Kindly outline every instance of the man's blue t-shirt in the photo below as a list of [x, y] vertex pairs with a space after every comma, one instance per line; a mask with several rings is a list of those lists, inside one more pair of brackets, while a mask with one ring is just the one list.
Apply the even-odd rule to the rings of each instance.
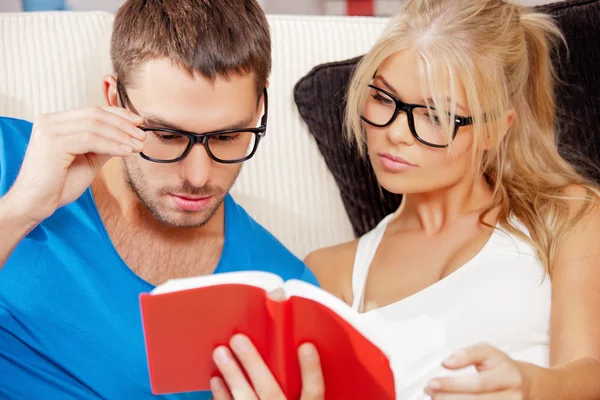
[[[92, 194], [88, 189], [77, 201], [58, 210], [21, 241], [0, 271], [0, 399], [152, 399], [160, 397], [151, 394], [140, 314], [139, 295], [154, 288], [130, 270], [114, 248], [97, 211]], [[225, 198], [225, 240], [222, 255], [215, 273], [255, 269], [273, 272], [285, 280], [294, 278], [317, 284], [315, 277], [305, 265], [248, 215], [230, 196]], [[20, 120], [0, 118], [0, 197], [6, 193], [17, 176], [30, 135], [32, 124]], [[163, 396], [159, 398], [177, 400], [210, 398], [210, 392]]]

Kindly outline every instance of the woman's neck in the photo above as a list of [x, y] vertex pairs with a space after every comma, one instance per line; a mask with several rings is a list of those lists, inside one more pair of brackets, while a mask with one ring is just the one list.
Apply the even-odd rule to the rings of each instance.
[[[445, 226], [462, 217], [469, 216], [478, 216], [481, 212], [492, 204], [493, 195], [492, 191], [484, 178], [480, 177], [474, 180], [470, 179], [464, 179], [453, 185], [435, 191], [424, 193], [404, 194], [402, 203], [397, 212], [398, 219], [403, 221], [406, 226], [415, 229], [421, 229], [429, 235], [433, 235], [443, 230]], [[487, 222], [495, 224], [496, 212], [490, 215], [492, 220]]]

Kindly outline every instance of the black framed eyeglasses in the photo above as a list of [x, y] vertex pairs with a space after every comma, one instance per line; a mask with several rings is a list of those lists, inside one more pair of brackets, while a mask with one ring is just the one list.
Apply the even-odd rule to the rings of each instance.
[[[375, 127], [381, 128], [388, 126], [393, 123], [401, 111], [406, 113], [409, 128], [413, 136], [420, 142], [428, 146], [439, 148], [446, 148], [455, 137], [460, 127], [473, 124], [473, 118], [456, 115], [449, 125], [454, 128], [449, 142], [447, 132], [443, 128], [440, 117], [433, 108], [418, 104], [408, 104], [401, 101], [389, 92], [373, 85], [369, 84], [370, 91], [369, 96], [365, 104], [363, 111], [360, 116], [363, 121]], [[449, 114], [447, 118], [452, 118]]]
[[[180, 161], [188, 155], [195, 144], [202, 144], [210, 158], [217, 162], [227, 164], [241, 163], [253, 157], [257, 150], [259, 143], [266, 133], [268, 114], [268, 96], [266, 87], [263, 91], [264, 99], [264, 113], [259, 127], [251, 128], [221, 130], [204, 133], [195, 133], [176, 129], [140, 126], [141, 130], [147, 132], [147, 137], [144, 143], [144, 149], [140, 156], [149, 161], [157, 163], [172, 163]], [[133, 113], [138, 113], [128, 97], [124, 89], [117, 81], [117, 93], [121, 107], [125, 108], [127, 103]]]

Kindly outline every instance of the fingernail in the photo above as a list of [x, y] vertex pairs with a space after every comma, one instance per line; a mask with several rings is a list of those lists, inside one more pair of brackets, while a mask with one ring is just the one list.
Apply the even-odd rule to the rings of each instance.
[[223, 387], [219, 378], [215, 377], [213, 377], [212, 379], [211, 377], [210, 384], [211, 390], [213, 393], [217, 393], [222, 391], [223, 389]]
[[281, 302], [286, 300], [286, 296], [284, 291], [282, 289], [278, 288], [278, 289], [268, 293], [268, 296], [271, 300]]
[[119, 146], [126, 152], [128, 153], [132, 153], [133, 151], [133, 150], [130, 146], [124, 145]]
[[141, 140], [145, 140], [146, 138], [146, 132], [139, 129], [136, 129], [134, 132], [135, 136], [139, 138]]
[[427, 386], [427, 389], [429, 389], [433, 391], [436, 391], [440, 389], [441, 388], [441, 384], [437, 381], [433, 380], [435, 381], [430, 381]]
[[222, 365], [226, 365], [229, 363], [230, 359], [227, 350], [222, 346], [218, 348], [217, 348], [214, 353], [214, 359], [216, 363]]
[[248, 350], [250, 346], [250, 342], [248, 338], [242, 335], [235, 335], [231, 340], [231, 347], [237, 352], [244, 352]]
[[452, 366], [457, 364], [463, 359], [465, 355], [464, 351], [459, 351], [454, 353], [443, 362], [445, 364], [449, 366]]
[[132, 142], [135, 148], [141, 148], [143, 147], [143, 143], [141, 141], [134, 139], [132, 139]]
[[316, 359], [317, 357], [316, 349], [312, 345], [308, 344], [305, 344], [300, 347], [300, 353], [301, 357], [308, 361], [312, 361]]

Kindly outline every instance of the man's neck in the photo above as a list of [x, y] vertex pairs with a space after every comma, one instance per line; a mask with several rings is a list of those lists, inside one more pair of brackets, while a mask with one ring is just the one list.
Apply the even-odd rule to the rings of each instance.
[[118, 159], [112, 159], [103, 169], [92, 184], [92, 192], [105, 227], [116, 250], [130, 269], [141, 278], [152, 284], [157, 285], [171, 279], [210, 274], [215, 270], [221, 257], [224, 243], [224, 204], [222, 204], [209, 222], [201, 228], [185, 229], [168, 226], [159, 221], [148, 211], [128, 185]]

